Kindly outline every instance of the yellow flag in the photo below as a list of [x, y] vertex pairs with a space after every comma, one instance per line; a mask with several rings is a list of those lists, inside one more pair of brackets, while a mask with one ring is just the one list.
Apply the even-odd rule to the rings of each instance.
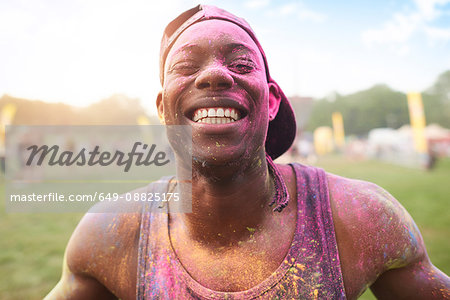
[[323, 155], [329, 153], [333, 151], [333, 135], [332, 130], [330, 127], [322, 126], [324, 127], [319, 127], [315, 129], [314, 134], [314, 144], [315, 150], [318, 155]]
[[335, 145], [339, 148], [343, 147], [345, 142], [345, 137], [343, 119], [342, 114], [339, 112], [336, 112], [332, 113], [332, 118], [334, 137]]
[[423, 105], [422, 98], [420, 93], [411, 92], [407, 94], [411, 127], [413, 131], [413, 135], [414, 143], [415, 148], [418, 153], [428, 153], [428, 147], [427, 142], [425, 136], [425, 124], [426, 124]]
[[5, 131], [6, 126], [11, 125], [15, 115], [17, 108], [14, 104], [10, 103], [7, 103], [2, 109], [0, 115], [0, 147], [4, 147], [3, 146], [5, 138]]
[[3, 127], [11, 124], [14, 117], [17, 109], [15, 105], [10, 103], [8, 104], [7, 104], [2, 108], [0, 118], [1, 124]]

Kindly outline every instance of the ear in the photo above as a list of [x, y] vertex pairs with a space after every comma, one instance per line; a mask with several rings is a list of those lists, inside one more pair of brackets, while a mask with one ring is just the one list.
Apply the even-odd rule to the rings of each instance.
[[157, 96], [156, 103], [158, 112], [158, 116], [160, 123], [164, 125], [165, 124], [164, 113], [164, 106], [162, 98], [163, 98], [162, 93], [162, 91], [160, 91]]
[[275, 83], [274, 82], [270, 82], [268, 83], [269, 87], [269, 120], [271, 121], [276, 117], [281, 101], [281, 95], [279, 90], [279, 86]]

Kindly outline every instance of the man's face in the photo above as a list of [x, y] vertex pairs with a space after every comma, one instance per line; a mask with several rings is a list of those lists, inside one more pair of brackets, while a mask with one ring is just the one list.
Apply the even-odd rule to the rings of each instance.
[[238, 26], [226, 21], [211, 20], [200, 22], [191, 26], [180, 35], [168, 54], [165, 65], [163, 89], [158, 98], [158, 112], [167, 125], [192, 125], [193, 154], [196, 159], [215, 165], [252, 157], [258, 152], [263, 153], [269, 118], [269, 86], [267, 82], [263, 58], [257, 46], [246, 32]]

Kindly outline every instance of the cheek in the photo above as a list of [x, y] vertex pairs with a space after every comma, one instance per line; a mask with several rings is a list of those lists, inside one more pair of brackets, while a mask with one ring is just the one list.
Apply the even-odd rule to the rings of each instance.
[[[255, 112], [252, 117], [251, 123], [249, 125], [254, 136], [262, 139], [266, 137], [269, 120], [269, 92], [267, 84], [265, 83], [265, 79], [261, 80], [260, 78], [252, 78], [252, 80], [246, 80], [246, 90], [249, 95], [253, 100], [252, 106], [254, 106], [249, 109]], [[264, 128], [265, 126], [265, 130], [261, 130]]]
[[167, 97], [171, 96], [169, 97], [175, 96], [179, 94], [183, 91], [186, 86], [189, 79], [187, 78], [182, 77], [180, 78], [167, 78], [167, 79], [164, 83], [164, 87], [163, 91]]
[[180, 97], [185, 91], [187, 86], [191, 80], [188, 78], [180, 78], [174, 79], [168, 78], [168, 80], [164, 82], [163, 95], [163, 99], [165, 100], [166, 106], [165, 108], [166, 112], [171, 112], [176, 110], [176, 106], [178, 101]]
[[254, 75], [246, 77], [242, 82], [242, 84], [246, 86], [245, 87], [246, 91], [251, 94], [252, 98], [254, 99], [256, 104], [261, 105], [259, 104], [268, 102], [268, 94], [269, 90], [268, 85], [266, 79], [265, 73], [259, 72]]
[[254, 101], [255, 108], [254, 109], [259, 112], [258, 117], [261, 121], [268, 120], [269, 108], [269, 92], [268, 87], [266, 83], [259, 80], [255, 80], [253, 81], [249, 81], [249, 83], [247, 91], [249, 91], [250, 95]]

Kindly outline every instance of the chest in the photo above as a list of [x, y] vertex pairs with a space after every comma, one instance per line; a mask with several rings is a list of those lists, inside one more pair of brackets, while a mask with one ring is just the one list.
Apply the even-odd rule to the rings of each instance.
[[279, 227], [280, 225], [271, 224], [271, 230], [256, 233], [247, 238], [227, 246], [208, 246], [191, 240], [187, 240], [179, 236], [173, 236], [172, 241], [173, 250], [182, 266], [193, 279], [209, 289], [220, 291], [240, 291], [247, 290], [259, 284], [272, 275], [280, 266], [291, 248], [292, 241], [294, 237], [295, 227], [295, 216], [292, 216], [291, 222], [286, 223], [282, 231]]
[[257, 285], [274, 273], [282, 261], [283, 257], [275, 255], [266, 249], [265, 250], [249, 247], [246, 249], [231, 249], [213, 252], [213, 251], [201, 249], [195, 247], [190, 249], [189, 253], [184, 249], [179, 251], [180, 260], [183, 266], [193, 279], [209, 289], [220, 291], [240, 291], [249, 289]]

